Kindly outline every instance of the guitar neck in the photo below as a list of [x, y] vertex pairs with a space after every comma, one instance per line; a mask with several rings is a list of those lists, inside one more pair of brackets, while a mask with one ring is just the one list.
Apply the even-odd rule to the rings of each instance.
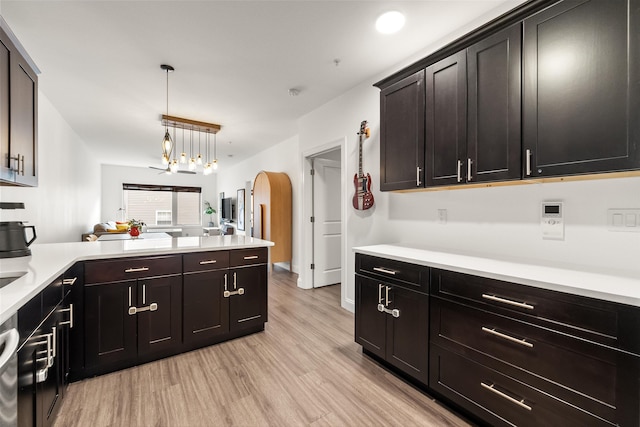
[[359, 139], [359, 166], [358, 175], [361, 179], [363, 177], [362, 162], [362, 141], [363, 137], [362, 134], [360, 134]]

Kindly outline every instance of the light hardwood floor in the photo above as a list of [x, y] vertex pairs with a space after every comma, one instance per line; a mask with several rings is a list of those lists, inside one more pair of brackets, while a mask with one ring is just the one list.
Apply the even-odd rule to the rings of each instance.
[[81, 426], [85, 427], [120, 426], [339, 426], [463, 426], [470, 425], [433, 400], [387, 371], [362, 354], [361, 347], [354, 342], [354, 316], [340, 307], [340, 286], [333, 286], [312, 290], [301, 290], [296, 287], [297, 275], [277, 268], [269, 276], [269, 319], [264, 332], [129, 369], [71, 384], [54, 427]]

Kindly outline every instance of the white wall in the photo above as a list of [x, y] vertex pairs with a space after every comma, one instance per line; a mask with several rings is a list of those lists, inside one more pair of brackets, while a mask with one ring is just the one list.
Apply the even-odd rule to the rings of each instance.
[[70, 127], [42, 92], [39, 92], [38, 151], [38, 187], [33, 188], [13, 187], [0, 187], [0, 199], [4, 202], [25, 202], [25, 210], [0, 210], [0, 221], [28, 221], [30, 225], [35, 225], [38, 237], [34, 244], [73, 241], [80, 241], [81, 235], [100, 219], [100, 176], [98, 162], [80, 138]]
[[[122, 197], [122, 183], [145, 184], [151, 184], [202, 187], [202, 212], [204, 212], [204, 201], [210, 202], [211, 206], [218, 211], [217, 178], [215, 174], [205, 176], [199, 173], [195, 175], [189, 174], [174, 174], [168, 175], [154, 169], [111, 165], [102, 165], [101, 169], [102, 183], [101, 189], [102, 205], [100, 216], [100, 222], [120, 219], [119, 209], [124, 206]], [[188, 230], [183, 227], [184, 234], [199, 234], [203, 231], [201, 227], [192, 227]], [[209, 220], [209, 215], [202, 214], [202, 224], [206, 225]]]
[[[263, 151], [254, 156], [227, 169], [221, 166], [218, 170], [218, 192], [225, 192], [225, 196], [235, 198], [237, 189], [244, 188], [246, 181], [253, 182], [260, 171], [283, 172], [289, 176], [292, 184], [292, 197], [293, 211], [292, 220], [293, 224], [292, 245], [292, 263], [291, 267], [294, 272], [299, 272], [299, 223], [300, 219], [297, 207], [300, 202], [300, 190], [301, 166], [299, 162], [299, 146], [298, 137], [293, 137]], [[247, 192], [246, 209], [250, 206], [250, 196]], [[245, 233], [249, 233], [250, 224], [246, 223], [245, 228]]]

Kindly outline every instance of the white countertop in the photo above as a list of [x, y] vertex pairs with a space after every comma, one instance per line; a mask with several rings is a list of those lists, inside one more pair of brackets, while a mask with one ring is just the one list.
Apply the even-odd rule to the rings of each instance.
[[370, 246], [354, 247], [354, 252], [469, 274], [551, 290], [563, 292], [640, 307], [640, 274], [632, 271], [623, 271], [600, 269], [591, 267], [548, 263], [532, 263], [526, 260], [489, 258], [476, 254], [464, 254], [406, 244], [383, 244]]
[[226, 235], [224, 236], [202, 236], [152, 239], [143, 239], [97, 242], [79, 242], [40, 244], [35, 244], [30, 247], [32, 252], [32, 256], [0, 259], [0, 277], [8, 277], [22, 273], [26, 274], [0, 290], [0, 324], [10, 317], [29, 300], [56, 279], [77, 261], [126, 257], [223, 250], [273, 246], [274, 242], [238, 235]]

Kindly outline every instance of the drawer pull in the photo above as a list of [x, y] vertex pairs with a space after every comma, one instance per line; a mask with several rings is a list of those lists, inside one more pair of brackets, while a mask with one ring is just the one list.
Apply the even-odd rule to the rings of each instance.
[[69, 308], [59, 310], [60, 313], [69, 312], [69, 321], [63, 321], [58, 324], [61, 325], [69, 325], [69, 326], [71, 330], [74, 326], [73, 317], [73, 303], [71, 303], [70, 305], [69, 303]]
[[225, 298], [229, 298], [230, 296], [237, 295], [243, 295], [245, 291], [244, 292], [244, 288], [239, 288], [238, 290], [234, 291], [224, 291], [223, 295]]
[[379, 272], [392, 275], [396, 275], [397, 272], [393, 270], [386, 269], [382, 267], [374, 267], [373, 270]]
[[383, 284], [379, 284], [378, 293], [378, 304], [382, 304], [383, 298], [382, 294], [382, 290], [384, 286]]
[[246, 260], [250, 260], [257, 259], [260, 257], [257, 255], [254, 255], [250, 256], [244, 256], [243, 259]]
[[531, 411], [532, 407], [524, 403], [524, 399], [519, 400], [508, 395], [494, 388], [495, 384], [489, 385], [481, 381], [481, 386], [486, 389], [511, 402], [526, 410]]
[[200, 261], [199, 264], [202, 265], [213, 264], [217, 262], [217, 260], [207, 260], [205, 261]]
[[534, 309], [534, 306], [523, 302], [518, 302], [488, 294], [482, 294], [482, 298], [502, 303], [532, 310]]
[[526, 341], [526, 339], [521, 339], [515, 338], [506, 334], [499, 332], [494, 329], [490, 329], [483, 326], [481, 331], [483, 331], [496, 336], [510, 341], [524, 346], [529, 348], [533, 348], [535, 346], [531, 343]]
[[125, 270], [125, 273], [140, 272], [148, 271], [150, 269], [147, 267], [142, 267], [138, 268], [130, 268]]
[[395, 318], [399, 318], [400, 317], [400, 313], [399, 309], [390, 309], [386, 308], [383, 304], [378, 304], [377, 309], [379, 312], [383, 312], [391, 315]]
[[63, 285], [70, 285], [70, 286], [74, 285], [78, 278], [76, 277], [75, 277], [71, 279], [63, 279]]

